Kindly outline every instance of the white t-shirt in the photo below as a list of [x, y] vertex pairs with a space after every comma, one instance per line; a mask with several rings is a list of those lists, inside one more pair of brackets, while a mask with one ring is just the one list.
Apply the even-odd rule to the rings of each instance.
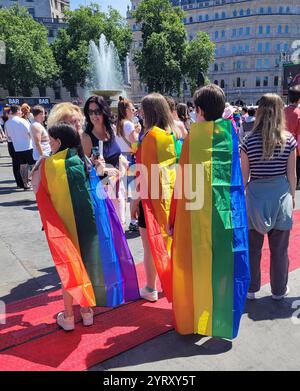
[[16, 152], [26, 151], [32, 149], [32, 142], [30, 134], [30, 123], [24, 119], [17, 116], [13, 116], [12, 118], [8, 120], [5, 124], [6, 133], [9, 138], [12, 142]]
[[[125, 119], [123, 126], [125, 139], [126, 138], [130, 143], [129, 136], [135, 128], [134, 123], [130, 121], [126, 120]], [[123, 138], [116, 135], [116, 141], [120, 148], [122, 153], [126, 153], [131, 152], [131, 149], [124, 140]]]

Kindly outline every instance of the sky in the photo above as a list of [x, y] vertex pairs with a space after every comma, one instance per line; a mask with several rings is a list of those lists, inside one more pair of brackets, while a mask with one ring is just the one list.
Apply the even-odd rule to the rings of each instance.
[[101, 7], [103, 11], [107, 11], [106, 10], [109, 5], [116, 9], [124, 16], [126, 16], [127, 6], [128, 5], [130, 5], [130, 0], [79, 0], [71, 0], [70, 2], [72, 10], [78, 8], [78, 6], [83, 5], [89, 5], [91, 2], [100, 4]]

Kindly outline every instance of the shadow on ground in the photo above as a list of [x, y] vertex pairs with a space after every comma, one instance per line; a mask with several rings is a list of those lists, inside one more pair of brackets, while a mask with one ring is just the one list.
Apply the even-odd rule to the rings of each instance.
[[44, 275], [30, 279], [25, 282], [18, 285], [11, 290], [9, 294], [5, 296], [0, 298], [3, 301], [7, 304], [12, 302], [30, 297], [36, 295], [40, 294], [49, 289], [59, 289], [61, 285], [60, 284], [60, 280], [56, 270], [55, 266], [49, 267], [44, 269], [40, 269], [39, 272], [44, 273]]

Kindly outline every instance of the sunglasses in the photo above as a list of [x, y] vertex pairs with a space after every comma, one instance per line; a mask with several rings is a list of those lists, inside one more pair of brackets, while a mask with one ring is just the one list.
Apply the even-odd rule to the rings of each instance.
[[95, 116], [99, 116], [103, 114], [101, 110], [99, 109], [93, 110], [89, 109], [91, 110], [88, 110], [88, 115], [91, 116], [94, 114]]

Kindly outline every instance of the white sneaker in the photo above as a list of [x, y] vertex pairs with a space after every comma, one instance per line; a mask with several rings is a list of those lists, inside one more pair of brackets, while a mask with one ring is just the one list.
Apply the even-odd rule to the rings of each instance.
[[66, 331], [70, 331], [74, 330], [75, 327], [74, 316], [66, 318], [64, 312], [60, 312], [57, 316], [57, 324], [61, 327]]
[[248, 292], [247, 295], [247, 299], [250, 300], [255, 300], [256, 299], [255, 294], [255, 292]]
[[89, 308], [89, 312], [82, 312], [82, 309], [80, 309], [81, 316], [83, 321], [83, 325], [85, 326], [89, 326], [93, 325], [93, 312], [92, 308]]
[[272, 299], [275, 300], [280, 300], [287, 296], [288, 295], [290, 291], [289, 286], [286, 287], [286, 292], [282, 295], [276, 295], [272, 294]]
[[142, 298], [148, 301], [152, 302], [156, 302], [158, 299], [158, 294], [157, 290], [155, 290], [151, 292], [145, 287], [143, 289], [142, 287], [139, 291], [141, 298]]

